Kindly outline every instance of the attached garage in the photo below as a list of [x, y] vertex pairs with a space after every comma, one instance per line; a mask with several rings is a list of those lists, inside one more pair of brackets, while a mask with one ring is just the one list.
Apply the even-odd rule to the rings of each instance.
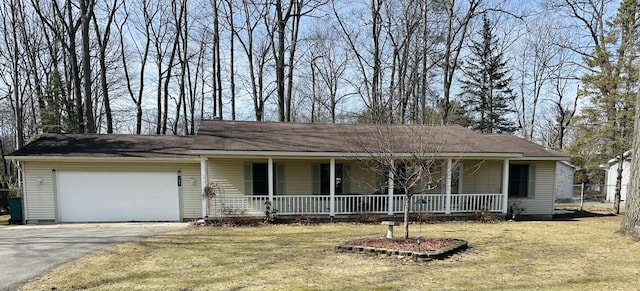
[[187, 221], [202, 217], [202, 195], [200, 179], [200, 158], [191, 153], [192, 137], [149, 135], [95, 135], [73, 134], [46, 134], [13, 153], [12, 159], [20, 162], [19, 166], [23, 175], [23, 218], [25, 223], [32, 224], [67, 222], [120, 222], [143, 221]]
[[176, 172], [123, 172], [85, 171], [81, 172], [71, 171], [58, 171], [56, 176], [58, 211], [59, 222], [100, 222], [123, 221], [176, 221], [180, 219], [179, 194]]

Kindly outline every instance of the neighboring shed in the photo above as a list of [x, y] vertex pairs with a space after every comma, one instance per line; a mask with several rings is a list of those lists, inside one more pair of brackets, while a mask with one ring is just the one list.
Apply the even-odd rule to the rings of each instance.
[[573, 183], [575, 167], [566, 161], [556, 161], [556, 175], [555, 188], [556, 200], [571, 200], [573, 196]]
[[[608, 161], [606, 165], [602, 165], [605, 171], [605, 185], [606, 201], [615, 201], [615, 191], [617, 175], [618, 163], [618, 158], [613, 158]], [[621, 200], [626, 200], [627, 188], [628, 183], [629, 185], [630, 177], [631, 151], [626, 151], [623, 156], [624, 156], [622, 175], [621, 188], [620, 194], [621, 196]]]

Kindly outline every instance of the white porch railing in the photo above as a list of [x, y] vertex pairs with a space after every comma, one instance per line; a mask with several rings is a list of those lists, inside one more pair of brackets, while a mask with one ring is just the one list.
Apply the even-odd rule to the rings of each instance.
[[273, 209], [277, 209], [278, 214], [289, 215], [299, 214], [316, 215], [330, 214], [330, 197], [327, 195], [282, 195], [273, 197]]
[[[504, 195], [500, 194], [451, 194], [450, 210], [445, 209], [447, 196], [443, 194], [413, 194], [410, 201], [411, 213], [470, 213], [483, 211], [502, 212]], [[390, 213], [404, 213], [404, 195], [393, 195], [391, 205], [389, 205], [389, 195], [335, 195], [335, 215], [366, 213], [386, 214]], [[276, 209], [281, 215], [330, 215], [331, 196], [327, 195], [281, 195], [273, 197], [272, 209]], [[266, 208], [265, 202], [269, 201], [269, 197], [265, 195], [254, 195], [252, 196], [226, 196], [214, 198], [210, 205], [210, 212], [212, 216], [223, 214], [263, 215]]]
[[[411, 198], [411, 205], [413, 212], [418, 212], [423, 213], [427, 212], [436, 213], [446, 213], [445, 204], [446, 195], [442, 194], [414, 194]], [[397, 207], [397, 212], [403, 212], [405, 211], [402, 203], [398, 209]], [[400, 197], [401, 199], [401, 203], [404, 202], [404, 194]]]
[[335, 196], [335, 214], [373, 213], [388, 213], [388, 195], [355, 195], [339, 195]]
[[503, 205], [503, 200], [504, 195], [500, 194], [464, 194], [460, 195], [451, 195], [452, 199], [451, 208], [451, 212], [473, 212], [480, 211], [501, 212]]

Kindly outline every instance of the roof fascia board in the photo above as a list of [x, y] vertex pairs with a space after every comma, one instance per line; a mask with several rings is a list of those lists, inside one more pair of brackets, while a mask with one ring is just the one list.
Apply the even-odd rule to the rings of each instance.
[[[373, 157], [382, 155], [382, 153], [361, 153], [339, 152], [297, 152], [275, 151], [227, 151], [217, 150], [213, 151], [195, 150], [191, 154], [197, 154], [203, 157], [268, 157], [301, 157], [305, 158], [316, 157], [324, 158], [331, 157], [357, 158], [368, 157]], [[518, 153], [448, 153], [445, 152], [441, 153], [426, 154], [424, 156], [460, 158], [458, 157], [471, 158], [492, 158], [501, 159], [508, 158], [510, 159], [523, 157], [523, 155]], [[385, 155], [385, 156], [408, 157], [416, 156], [412, 153], [394, 153]]]
[[119, 157], [115, 156], [109, 157], [84, 157], [52, 156], [6, 156], [6, 158], [16, 161], [54, 161], [58, 162], [62, 161], [67, 162], [155, 162], [162, 163], [160, 162], [181, 163], [200, 163], [200, 157], [182, 158], [156, 158], [148, 157], [150, 158], [140, 157]]
[[569, 161], [570, 159], [570, 157], [529, 157], [523, 156], [523, 157], [511, 159], [511, 160], [516, 161], [528, 161], [532, 160], [539, 161]]

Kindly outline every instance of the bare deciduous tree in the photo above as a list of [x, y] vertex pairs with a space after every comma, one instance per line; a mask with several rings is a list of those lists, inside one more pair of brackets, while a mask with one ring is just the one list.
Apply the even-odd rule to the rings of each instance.
[[451, 177], [451, 173], [447, 173], [458, 161], [456, 157], [442, 158], [442, 152], [461, 152], [465, 149], [458, 149], [446, 148], [446, 127], [425, 125], [387, 125], [381, 124], [362, 126], [366, 129], [354, 133], [353, 138], [349, 143], [353, 145], [351, 150], [365, 169], [373, 173], [378, 177], [384, 177], [384, 190], [391, 191], [398, 189], [404, 196], [404, 239], [409, 238], [409, 217], [411, 209], [411, 198], [413, 194], [433, 189], [442, 183], [452, 183], [447, 177]]
[[468, 29], [473, 18], [477, 16], [480, 5], [483, 0], [467, 0], [466, 6], [461, 5], [454, 0], [449, 0], [444, 3], [447, 16], [446, 21], [445, 40], [444, 44], [442, 62], [443, 98], [442, 118], [443, 124], [448, 124], [451, 107], [451, 91], [456, 72], [459, 67], [459, 59], [462, 48], [468, 36]]
[[98, 20], [95, 13], [92, 13], [92, 18], [94, 23], [94, 27], [98, 48], [99, 71], [101, 90], [104, 105], [107, 124], [107, 133], [109, 134], [113, 133], [113, 119], [111, 107], [111, 101], [109, 97], [109, 84], [107, 78], [107, 69], [106, 54], [111, 34], [111, 30], [115, 17], [115, 15], [119, 7], [123, 4], [119, 4], [118, 0], [114, 0], [110, 2], [105, 1], [105, 9], [107, 13], [107, 20], [101, 30]]

